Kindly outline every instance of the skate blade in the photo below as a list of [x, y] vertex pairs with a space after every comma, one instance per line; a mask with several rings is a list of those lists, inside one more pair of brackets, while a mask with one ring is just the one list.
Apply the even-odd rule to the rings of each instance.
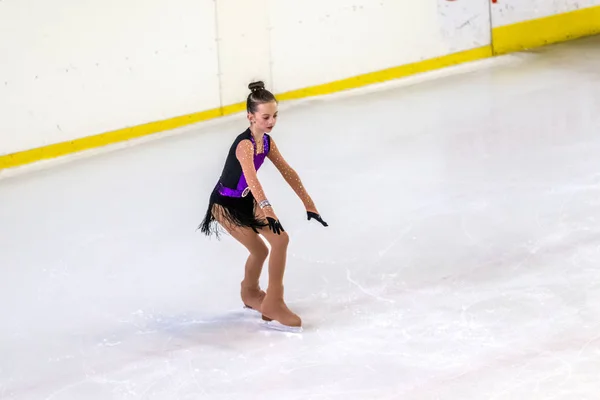
[[302, 333], [304, 328], [300, 327], [286, 326], [276, 321], [272, 320], [271, 321], [263, 320], [262, 325], [268, 329], [270, 329], [283, 332], [294, 333]]
[[249, 306], [244, 304], [243, 309], [246, 310], [251, 311], [251, 312], [260, 314], [261, 313], [257, 310]]

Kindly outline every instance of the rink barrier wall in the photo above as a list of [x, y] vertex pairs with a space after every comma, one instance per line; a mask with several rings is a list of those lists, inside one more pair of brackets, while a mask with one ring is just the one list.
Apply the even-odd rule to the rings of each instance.
[[[50, 159], [130, 140], [200, 122], [245, 111], [246, 103], [237, 103], [222, 107], [191, 114], [112, 131], [100, 134], [23, 151], [6, 155], [0, 156], [0, 170], [21, 166], [39, 161]], [[492, 53], [491, 45], [400, 66], [364, 74], [349, 78], [301, 89], [275, 94], [279, 101], [287, 101], [328, 94], [397, 79], [491, 57]]]
[[108, 145], [126, 141], [153, 134], [212, 119], [222, 116], [221, 109], [214, 109], [205, 111], [140, 125], [112, 131], [100, 134], [58, 143], [6, 155], [0, 156], [0, 170], [10, 168], [21, 166], [39, 161], [55, 158], [91, 149], [103, 147]]
[[215, 13], [215, 0], [126, 0], [30, 0], [23, 1], [0, 1], [0, 121], [0, 156], [81, 139], [117, 130], [217, 108], [225, 104], [220, 93], [219, 64], [218, 53], [220, 49]]
[[[560, 42], [600, 33], [600, 6], [595, 6], [557, 15], [493, 28], [491, 45], [400, 66], [359, 75], [349, 78], [281, 93], [275, 93], [279, 100], [285, 101], [329, 94], [368, 85], [406, 77], [463, 63]], [[221, 107], [99, 134], [0, 156], [0, 170], [12, 168], [126, 141], [196, 123], [245, 111], [245, 103], [236, 103]]]
[[501, 55], [513, 52], [521, 51], [593, 35], [600, 34], [600, 6], [595, 6], [565, 13], [499, 27], [492, 29], [492, 44], [495, 55]]

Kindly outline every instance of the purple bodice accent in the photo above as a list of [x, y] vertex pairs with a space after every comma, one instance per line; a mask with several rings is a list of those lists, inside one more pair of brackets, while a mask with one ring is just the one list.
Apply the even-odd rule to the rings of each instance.
[[[249, 192], [249, 190], [245, 175], [242, 172], [236, 188], [234, 189], [223, 186], [221, 183], [218, 184], [219, 192], [221, 195], [229, 197], [245, 197]], [[263, 152], [257, 155], [257, 147], [253, 136], [249, 137], [252, 143], [254, 148], [254, 156], [253, 158], [256, 171], [258, 171], [262, 165], [268, 153], [270, 148], [269, 144], [268, 135], [265, 134], [263, 137]]]

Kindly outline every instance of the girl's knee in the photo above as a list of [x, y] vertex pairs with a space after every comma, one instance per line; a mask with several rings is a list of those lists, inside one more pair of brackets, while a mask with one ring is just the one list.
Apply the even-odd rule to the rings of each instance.
[[277, 234], [271, 231], [266, 228], [263, 232], [264, 237], [269, 243], [272, 248], [285, 248], [289, 245], [290, 238], [287, 232], [284, 231]]
[[289, 243], [290, 239], [288, 233], [284, 231], [279, 234], [280, 235], [275, 235], [274, 245], [276, 246], [283, 247], [287, 247]]
[[254, 256], [260, 259], [265, 259], [268, 257], [269, 251], [268, 247], [266, 245], [262, 244], [262, 245], [257, 247], [252, 253]]

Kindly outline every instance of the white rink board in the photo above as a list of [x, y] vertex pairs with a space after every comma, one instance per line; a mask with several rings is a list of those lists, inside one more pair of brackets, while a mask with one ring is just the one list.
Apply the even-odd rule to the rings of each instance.
[[393, 0], [385, 1], [359, 0], [351, 3], [341, 0], [320, 1], [308, 0], [301, 2], [288, 0], [270, 2], [270, 18], [272, 26], [272, 72], [275, 91], [280, 92], [312, 86], [388, 68], [489, 45], [490, 35], [489, 7], [486, 0], [471, 0], [460, 2], [448, 2], [444, 0], [415, 2], [408, 0]]
[[497, 4], [492, 4], [493, 27], [498, 27], [542, 18], [574, 11], [585, 8], [596, 6], [600, 6], [600, 0], [504, 0], [498, 0]]
[[269, 89], [272, 85], [270, 78], [270, 45], [267, 0], [217, 0], [219, 56], [221, 87], [221, 101], [224, 106], [244, 101], [249, 93], [248, 86], [249, 82], [263, 80]]
[[340, 0], [321, 2], [310, 0], [302, 2], [261, 0], [250, 3], [239, 0], [147, 0], [83, 0], [58, 0], [51, 3], [40, 0], [30, 0], [25, 8], [22, 3], [0, 1], [0, 50], [8, 57], [0, 65], [0, 108], [3, 112], [0, 124], [0, 155], [72, 140], [110, 131], [212, 109], [245, 101], [250, 81], [261, 79], [276, 93], [308, 87], [484, 46], [491, 44], [488, 0], [467, 0], [456, 2], [433, 0], [414, 2], [407, 0], [356, 1], [350, 5]]
[[220, 103], [215, 34], [214, 2], [210, 0], [60, 0], [49, 2], [44, 0], [0, 1], [0, 50], [5, 57], [0, 64], [0, 155], [56, 143], [217, 107]]

